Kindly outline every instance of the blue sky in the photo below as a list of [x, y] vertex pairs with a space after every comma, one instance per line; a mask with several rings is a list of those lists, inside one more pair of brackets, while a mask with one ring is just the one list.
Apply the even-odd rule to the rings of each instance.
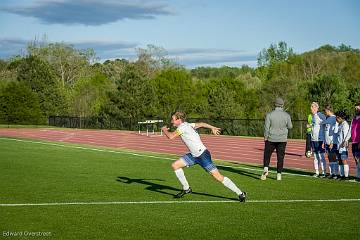
[[72, 44], [77, 48], [93, 48], [101, 60], [123, 58], [132, 60], [136, 58], [136, 48], [145, 48], [149, 43], [167, 49], [168, 56], [189, 68], [200, 66], [240, 66], [244, 64], [255, 66], [258, 53], [272, 43], [284, 41], [298, 54], [328, 44], [337, 46], [342, 43], [360, 49], [360, 1], [354, 0], [221, 0], [101, 0], [2, 0], [0, 4], [0, 58], [8, 58], [14, 55], [25, 53], [27, 43], [35, 39], [41, 39], [46, 35], [48, 42], [63, 42]]

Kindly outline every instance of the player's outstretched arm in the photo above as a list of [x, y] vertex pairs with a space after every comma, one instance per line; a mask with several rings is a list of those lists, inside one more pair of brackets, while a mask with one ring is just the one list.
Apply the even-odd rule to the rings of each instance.
[[200, 128], [206, 128], [211, 130], [214, 135], [220, 135], [221, 131], [221, 129], [206, 123], [200, 122], [199, 123], [195, 123], [195, 129]]
[[177, 138], [175, 137], [179, 136], [177, 132], [170, 132], [168, 127], [166, 125], [161, 128], [161, 129], [167, 138], [172, 139]]

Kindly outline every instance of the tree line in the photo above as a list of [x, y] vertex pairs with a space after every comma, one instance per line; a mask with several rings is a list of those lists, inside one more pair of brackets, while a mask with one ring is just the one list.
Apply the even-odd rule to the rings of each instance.
[[353, 112], [353, 105], [360, 100], [360, 51], [343, 44], [339, 46], [324, 45], [314, 50], [297, 55], [285, 42], [280, 42], [263, 49], [258, 56], [258, 67], [253, 68], [245, 65], [238, 67], [198, 67], [194, 69], [186, 69], [167, 56], [165, 49], [149, 44], [146, 49], [138, 49], [137, 59], [133, 62], [123, 59], [107, 60], [101, 63], [97, 59], [93, 49], [77, 49], [65, 43], [43, 43], [34, 41], [29, 43], [26, 55], [0, 60], [0, 123], [21, 124], [46, 124], [49, 116], [62, 116], [97, 117], [104, 119], [128, 118], [137, 120], [153, 118], [168, 119], [171, 112], [179, 109], [186, 112], [189, 118], [233, 119], [263, 119], [266, 113], [273, 108], [273, 102], [276, 97], [282, 97], [285, 101], [285, 107], [293, 119], [305, 119], [309, 113], [310, 103], [315, 100], [322, 106], [330, 103], [335, 110], [344, 110], [350, 116]]

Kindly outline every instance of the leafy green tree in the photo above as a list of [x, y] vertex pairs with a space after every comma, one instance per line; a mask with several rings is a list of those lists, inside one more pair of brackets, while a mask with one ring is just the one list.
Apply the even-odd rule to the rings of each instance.
[[286, 42], [282, 41], [277, 44], [271, 44], [269, 48], [265, 49], [264, 49], [259, 53], [258, 60], [258, 66], [265, 66], [270, 65], [277, 62], [286, 61], [290, 56], [294, 55], [293, 49], [288, 47]]
[[136, 62], [135, 63], [139, 69], [140, 69], [144, 72], [151, 77], [152, 77], [153, 74], [159, 70], [169, 68], [175, 68], [179, 67], [174, 60], [168, 57], [168, 53], [167, 52], [164, 48], [149, 44], [146, 49], [142, 48], [136, 48], [137, 52], [138, 58]]
[[4, 83], [12, 81], [16, 81], [17, 75], [17, 66], [16, 62], [19, 63], [20, 61], [20, 59], [13, 59], [15, 58], [8, 60], [0, 60], [0, 82], [4, 82]]
[[292, 94], [296, 91], [298, 87], [296, 82], [295, 82], [290, 70], [289, 67], [290, 64], [287, 62], [278, 62], [271, 65], [267, 67], [267, 76], [262, 81], [261, 87], [259, 93], [260, 103], [261, 101], [260, 108], [260, 112], [262, 112], [262, 116], [265, 117], [265, 114], [273, 109], [274, 105], [274, 101], [277, 97], [281, 97], [287, 102]]
[[244, 92], [244, 95], [246, 98], [243, 104], [244, 108], [244, 114], [243, 118], [255, 119], [256, 118], [258, 119], [263, 117], [263, 113], [258, 110], [261, 109], [261, 104], [259, 96], [260, 94], [260, 89], [250, 88]]
[[344, 81], [344, 79], [339, 76], [335, 75], [322, 75], [317, 77], [314, 82], [309, 84], [307, 97], [309, 98], [309, 102], [312, 101], [318, 101], [319, 105], [323, 107], [327, 104], [331, 104], [336, 111], [341, 110], [345, 110], [349, 112], [352, 107], [352, 105], [349, 99], [349, 92]]
[[76, 49], [71, 45], [63, 43], [47, 43], [46, 41], [40, 42], [35, 40], [35, 41], [29, 43], [28, 47], [28, 51], [29, 55], [36, 56], [42, 60], [50, 64], [53, 68], [60, 81], [62, 87], [64, 88], [68, 86], [72, 87], [80, 77], [88, 76], [87, 75], [91, 63], [96, 59], [94, 49]]
[[311, 100], [307, 99], [309, 82], [303, 82], [297, 84], [296, 90], [291, 91], [291, 93], [287, 95], [287, 98], [285, 104], [285, 108], [286, 110], [291, 116], [294, 120], [300, 120], [307, 119], [308, 114], [310, 114], [310, 106]]
[[192, 111], [190, 111], [188, 115], [189, 117], [198, 118], [208, 118], [209, 105], [208, 101], [208, 97], [207, 82], [204, 80], [193, 80], [192, 83], [192, 87], [193, 93], [192, 98], [193, 104]]
[[107, 77], [111, 82], [115, 83], [116, 80], [122, 77], [122, 76], [125, 72], [127, 66], [130, 64], [128, 60], [122, 59], [116, 59], [112, 61], [111, 60], [107, 60], [102, 64], [101, 64], [98, 66], [95, 65], [94, 68], [95, 66], [96, 71], [99, 71]]
[[166, 69], [158, 73], [151, 81], [152, 86], [154, 87], [158, 102], [157, 112], [160, 116], [164, 117], [168, 117], [170, 113], [176, 110], [181, 110], [186, 112], [188, 116], [196, 112], [195, 107], [195, 92], [196, 90], [191, 78], [191, 76], [185, 69], [181, 69], [169, 68], [171, 69]]
[[342, 60], [343, 62], [343, 67], [341, 70], [340, 74], [344, 77], [346, 84], [349, 88], [360, 88], [360, 52], [348, 52], [343, 55], [344, 59]]
[[116, 89], [109, 93], [109, 99], [110, 103], [104, 110], [105, 114], [116, 117], [137, 119], [154, 116], [157, 97], [154, 90], [153, 86], [151, 85], [147, 75], [142, 71], [134, 64], [128, 64], [124, 72], [116, 81]]
[[347, 106], [347, 112], [349, 115], [347, 116], [351, 116], [353, 115], [353, 111], [352, 106], [353, 108], [354, 104], [358, 104], [360, 101], [360, 87], [352, 86], [354, 87], [348, 87], [349, 91], [349, 100], [351, 103], [351, 105]]
[[92, 78], [83, 78], [78, 80], [75, 85], [73, 90], [72, 109], [72, 115], [83, 117], [88, 117], [99, 116], [100, 112], [108, 102], [107, 92], [112, 89], [112, 85], [109, 79], [104, 75], [100, 73], [96, 73]]
[[67, 106], [65, 97], [62, 91], [58, 81], [56, 80], [56, 76], [51, 66], [46, 62], [42, 60], [35, 56], [30, 55], [22, 60], [22, 61], [18, 68], [18, 74], [17, 78], [19, 82], [26, 84], [30, 89], [38, 95], [40, 103], [40, 107], [44, 117], [47, 117], [53, 115], [58, 115], [62, 114], [67, 111]]
[[224, 66], [219, 68], [209, 67], [198, 67], [194, 69], [190, 70], [191, 73], [193, 77], [197, 79], [208, 80], [214, 78], [227, 78], [227, 77], [231, 78], [235, 78], [242, 74], [254, 74], [254, 70], [247, 66], [245, 65], [240, 68]]
[[237, 79], [243, 82], [247, 90], [248, 89], [259, 89], [261, 86], [261, 79], [250, 72], [246, 72], [248, 73], [241, 74], [237, 76]]
[[246, 97], [244, 91], [245, 87], [243, 82], [236, 79], [230, 78], [225, 78], [221, 79], [214, 79], [210, 80], [207, 86], [208, 91], [209, 113], [209, 117], [216, 118], [240, 118], [244, 117], [245, 108], [244, 107]]
[[42, 114], [40, 108], [39, 99], [36, 93], [35, 93], [26, 85], [24, 83], [10, 82], [0, 93], [0, 122], [4, 123], [15, 124], [44, 124], [46, 121]]

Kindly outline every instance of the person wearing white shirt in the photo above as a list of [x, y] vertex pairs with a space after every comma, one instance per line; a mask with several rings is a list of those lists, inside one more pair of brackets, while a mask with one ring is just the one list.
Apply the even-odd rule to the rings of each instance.
[[170, 132], [167, 126], [162, 127], [162, 130], [166, 137], [173, 139], [180, 136], [185, 145], [187, 146], [190, 152], [184, 155], [174, 162], [172, 163], [172, 167], [178, 179], [182, 185], [183, 190], [176, 194], [174, 198], [182, 198], [185, 194], [190, 194], [192, 190], [185, 176], [183, 169], [185, 167], [189, 167], [198, 164], [206, 171], [212, 175], [216, 180], [220, 182], [226, 187], [235, 193], [236, 193], [240, 202], [245, 202], [246, 196], [246, 192], [242, 192], [229, 178], [222, 175], [212, 161], [210, 153], [203, 144], [199, 135], [195, 130], [199, 128], [207, 128], [211, 130], [214, 135], [219, 135], [221, 129], [206, 123], [189, 123], [185, 121], [185, 113], [178, 111], [174, 113], [173, 112], [171, 122], [177, 128], [175, 132]]
[[326, 177], [326, 168], [325, 151], [323, 147], [323, 143], [325, 139], [324, 127], [325, 126], [321, 123], [326, 120], [326, 119], [325, 115], [320, 112], [318, 112], [319, 108], [319, 107], [318, 103], [314, 102], [311, 105], [311, 111], [313, 115], [311, 128], [312, 128], [311, 134], [311, 138], [312, 146], [314, 154], [314, 164], [315, 172], [314, 177], [319, 177], [319, 166], [321, 166], [322, 172], [322, 177]]
[[329, 178], [337, 178], [338, 166], [337, 160], [336, 156], [337, 146], [334, 142], [334, 136], [338, 126], [335, 114], [334, 114], [331, 106], [327, 105], [324, 110], [326, 116], [326, 120], [322, 121], [322, 124], [325, 125], [324, 131], [325, 133], [325, 148], [327, 155], [328, 153], [329, 166], [330, 174]]
[[350, 131], [350, 127], [346, 120], [346, 116], [345, 112], [341, 111], [340, 111], [335, 114], [336, 115], [336, 119], [338, 123], [338, 130], [336, 134], [336, 143], [338, 147], [337, 153], [337, 157], [339, 162], [340, 175], [340, 179], [348, 179], [349, 173], [349, 166], [347, 161], [348, 159], [348, 152], [349, 140], [351, 136]]

